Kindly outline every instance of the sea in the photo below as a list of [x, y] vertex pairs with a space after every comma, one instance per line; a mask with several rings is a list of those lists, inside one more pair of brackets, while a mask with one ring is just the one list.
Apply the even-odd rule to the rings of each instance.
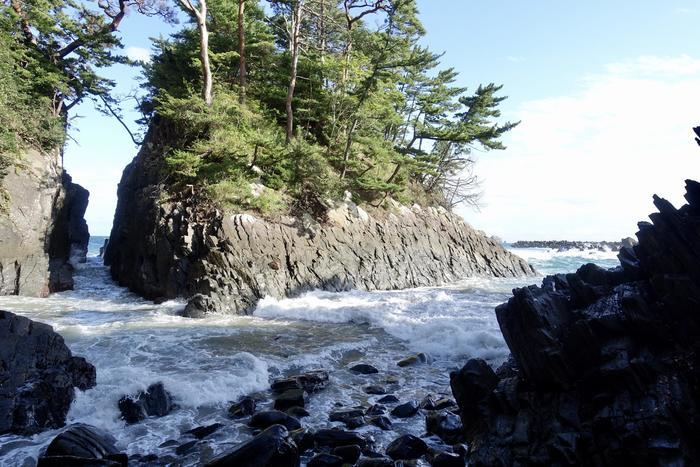
[[[312, 369], [328, 369], [332, 381], [327, 389], [310, 396], [307, 408], [311, 415], [302, 422], [312, 429], [342, 425], [328, 420], [328, 413], [338, 407], [368, 406], [381, 396], [367, 395], [362, 388], [369, 384], [380, 384], [402, 401], [419, 400], [430, 394], [450, 396], [449, 373], [461, 367], [471, 357], [483, 358], [495, 367], [507, 358], [508, 351], [500, 332], [493, 308], [509, 299], [513, 288], [540, 283], [543, 275], [573, 271], [589, 261], [607, 268], [618, 265], [616, 252], [592, 250], [511, 249], [534, 266], [541, 277], [513, 278], [467, 278], [450, 285], [393, 291], [309, 292], [291, 299], [263, 298], [251, 316], [212, 315], [201, 320], [180, 317], [185, 302], [175, 300], [156, 305], [114, 284], [98, 253], [106, 237], [94, 236], [90, 241], [88, 260], [75, 273], [75, 290], [53, 294], [47, 298], [0, 296], [0, 308], [49, 324], [64, 338], [74, 355], [83, 356], [97, 368], [97, 386], [85, 392], [77, 391], [66, 422], [84, 423], [106, 429], [116, 440], [117, 447], [129, 454], [174, 455], [170, 440], [181, 440], [185, 431], [203, 425], [222, 422], [225, 426], [201, 443], [192, 455], [178, 456], [172, 465], [198, 465], [252, 437], [251, 429], [226, 417], [228, 407], [242, 396], [264, 392], [274, 378]], [[162, 382], [179, 407], [166, 416], [127, 426], [121, 419], [117, 404], [120, 397], [143, 390], [155, 382]], [[52, 430], [30, 437], [0, 436], [0, 465], [33, 466], [45, 445], [61, 430]], [[399, 433], [424, 434], [425, 427], [421, 417], [394, 421], [394, 430], [387, 433], [372, 425], [357, 430], [374, 438], [379, 452]], [[429, 356], [429, 363], [399, 368], [396, 361], [422, 351]], [[357, 363], [369, 363], [381, 370], [375, 375], [356, 375], [347, 369]], [[270, 401], [261, 403], [263, 409]]]

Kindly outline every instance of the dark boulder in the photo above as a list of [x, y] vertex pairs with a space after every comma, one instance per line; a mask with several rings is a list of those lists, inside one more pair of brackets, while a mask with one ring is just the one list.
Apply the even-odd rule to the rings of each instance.
[[309, 412], [304, 408], [296, 406], [294, 406], [286, 410], [287, 414], [296, 418], [302, 418], [310, 416], [310, 412]]
[[429, 460], [431, 467], [465, 467], [465, 458], [459, 454], [442, 451], [439, 451], [434, 453], [430, 456]]
[[427, 396], [421, 401], [420, 406], [421, 409], [431, 411], [444, 409], [456, 406], [456, 402], [449, 398], [445, 397], [439, 398], [429, 395]]
[[401, 367], [405, 367], [423, 363], [430, 363], [430, 358], [424, 353], [420, 353], [407, 357], [397, 362], [397, 366]]
[[207, 467], [299, 467], [300, 459], [297, 446], [291, 438], [287, 429], [281, 425], [273, 425], [262, 432], [249, 441], [243, 443], [229, 452], [225, 453], [206, 464]]
[[395, 467], [395, 463], [392, 459], [384, 457], [378, 458], [372, 458], [360, 459], [357, 464], [357, 467]]
[[332, 412], [329, 415], [329, 420], [333, 422], [342, 422], [351, 429], [356, 428], [365, 424], [364, 419], [365, 410], [360, 408], [361, 409], [345, 409]]
[[371, 395], [384, 395], [388, 392], [386, 390], [383, 386], [375, 385], [368, 385], [363, 388], [364, 392]]
[[399, 418], [408, 418], [413, 416], [417, 414], [419, 409], [419, 404], [415, 401], [408, 401], [408, 402], [398, 405], [392, 409], [391, 414], [392, 415]]
[[327, 447], [335, 447], [353, 445], [357, 445], [364, 450], [371, 444], [368, 440], [359, 434], [354, 432], [337, 429], [320, 429], [314, 435], [314, 440], [318, 446]]
[[383, 405], [379, 404], [376, 404], [369, 407], [369, 408], [365, 410], [365, 415], [381, 415], [386, 413], [386, 409]]
[[286, 410], [292, 407], [305, 407], [305, 401], [307, 394], [303, 389], [289, 389], [276, 397], [274, 403], [274, 408], [277, 410]]
[[398, 403], [399, 401], [398, 397], [394, 395], [390, 394], [383, 397], [377, 400], [378, 403], [385, 404]]
[[231, 405], [228, 412], [231, 418], [241, 418], [246, 417], [251, 415], [255, 412], [256, 408], [256, 401], [252, 398], [247, 396], [242, 398], [237, 402]]
[[428, 446], [423, 440], [415, 436], [407, 434], [397, 438], [388, 445], [386, 451], [387, 455], [393, 459], [398, 460], [411, 460], [420, 458], [428, 452]]
[[470, 360], [460, 371], [451, 373], [451, 384], [469, 443], [468, 464], [476, 466], [493, 465], [494, 458], [504, 465], [700, 465], [700, 450], [695, 440], [700, 439], [700, 312], [700, 183], [688, 180], [686, 184], [686, 205], [678, 209], [660, 197], [653, 197], [658, 211], [650, 216], [651, 222], [639, 223], [638, 243], [626, 242], [620, 247], [618, 267], [606, 270], [594, 265], [583, 265], [576, 273], [547, 276], [541, 284], [514, 290], [513, 297], [496, 309], [496, 317], [513, 357], [495, 372], [482, 360]]
[[257, 413], [252, 416], [248, 424], [251, 428], [264, 429], [274, 425], [280, 425], [284, 426], [291, 431], [301, 428], [301, 424], [299, 420], [283, 412], [276, 410], [271, 410], [267, 411], [262, 411]]
[[126, 467], [128, 463], [127, 456], [116, 449], [114, 437], [95, 427], [82, 424], [74, 424], [54, 438], [40, 457], [38, 462], [38, 466], [76, 466], [99, 465], [109, 466], [113, 465]]
[[290, 432], [290, 436], [297, 446], [300, 453], [302, 453], [313, 448], [315, 443], [314, 438], [314, 434], [309, 430], [305, 428], [300, 428]]
[[187, 431], [182, 434], [186, 435], [190, 435], [200, 440], [214, 433], [220, 429], [224, 425], [220, 423], [215, 423], [213, 424], [204, 426], [200, 426]]
[[350, 371], [355, 373], [367, 375], [370, 374], [374, 374], [379, 373], [379, 370], [375, 367], [371, 365], [367, 364], [356, 364], [350, 368]]
[[52, 327], [0, 309], [0, 435], [10, 433], [29, 435], [48, 429], [61, 428], [65, 423], [66, 416], [74, 397], [74, 388], [86, 390], [96, 385], [96, 369], [82, 357], [74, 357], [61, 336], [53, 331]]
[[323, 370], [313, 370], [301, 374], [284, 378], [280, 378], [273, 381], [271, 385], [271, 390], [276, 393], [282, 393], [292, 389], [301, 389], [309, 393], [313, 393], [326, 388], [329, 382], [329, 375], [327, 371]]
[[347, 446], [340, 446], [333, 449], [331, 453], [342, 458], [344, 462], [350, 464], [354, 465], [360, 457], [362, 452], [361, 448], [357, 445], [351, 445]]
[[378, 427], [383, 430], [388, 431], [392, 429], [392, 424], [391, 420], [387, 417], [382, 415], [378, 415], [380, 416], [371, 417], [368, 421], [370, 424]]
[[124, 396], [119, 400], [118, 405], [122, 418], [129, 424], [136, 423], [150, 416], [161, 417], [170, 413], [176, 406], [173, 402], [171, 394], [165, 389], [163, 384], [159, 382], [149, 386], [146, 391], [141, 391], [134, 396]]
[[426, 417], [426, 431], [431, 434], [435, 434], [447, 444], [455, 444], [464, 441], [464, 430], [460, 417], [448, 411], [431, 411]]

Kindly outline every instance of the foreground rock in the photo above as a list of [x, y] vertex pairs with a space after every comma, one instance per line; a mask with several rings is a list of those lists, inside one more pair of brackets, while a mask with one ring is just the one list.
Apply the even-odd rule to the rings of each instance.
[[230, 452], [222, 455], [208, 463], [206, 467], [227, 467], [231, 466], [242, 467], [298, 467], [300, 463], [298, 448], [291, 438], [286, 428], [280, 425], [273, 425], [249, 441], [242, 444]]
[[159, 382], [149, 386], [146, 391], [141, 391], [134, 396], [124, 396], [119, 400], [118, 405], [122, 418], [129, 424], [136, 423], [150, 416], [161, 417], [170, 413], [176, 406], [173, 402], [171, 394], [164, 388], [163, 384]]
[[52, 327], [0, 309], [0, 435], [10, 433], [29, 435], [45, 430], [62, 427], [65, 423], [66, 416], [74, 397], [74, 387], [86, 390], [96, 385], [96, 372], [94, 367], [81, 357], [74, 357], [61, 336], [53, 331]]
[[337, 291], [353, 289], [374, 290], [436, 285], [475, 275], [512, 276], [534, 273], [529, 265], [465, 223], [460, 217], [439, 209], [395, 206], [395, 213], [379, 210], [369, 214], [350, 202], [338, 203], [327, 214], [327, 220], [322, 225], [305, 215], [269, 221], [243, 214], [218, 210], [195, 195], [182, 194], [173, 199], [162, 184], [163, 153], [171, 135], [164, 124], [154, 123], [139, 154], [124, 171], [118, 190], [118, 205], [105, 259], [115, 279], [122, 285], [150, 299], [185, 297], [189, 299], [185, 314], [195, 317], [214, 311], [240, 313], [250, 312], [262, 296], [282, 298], [314, 289]]
[[114, 438], [106, 432], [91, 426], [80, 424], [71, 426], [52, 440], [38, 461], [38, 467], [61, 466], [67, 467], [88, 465], [121, 466], [125, 467], [129, 464], [126, 454], [120, 453], [116, 447]]
[[73, 288], [73, 266], [71, 259], [78, 262], [82, 261], [89, 237], [87, 226], [83, 218], [89, 194], [84, 188], [72, 182], [71, 178], [63, 171], [61, 150], [45, 152], [30, 150], [22, 154], [22, 167], [11, 168], [5, 176], [0, 178], [3, 195], [0, 203], [0, 295], [22, 295], [43, 297], [52, 292]]
[[467, 440], [472, 447], [469, 456], [470, 465], [512, 465], [699, 465], [700, 455], [696, 440], [700, 439], [700, 370], [698, 356], [700, 337], [700, 183], [687, 181], [686, 205], [679, 209], [657, 196], [653, 201], [660, 212], [650, 215], [652, 223], [639, 223], [638, 245], [624, 247], [619, 254], [621, 267], [607, 271], [592, 265], [582, 266], [576, 273], [546, 277], [541, 285], [516, 290], [509, 302], [497, 308], [497, 318], [513, 358], [495, 372], [483, 361], [473, 360], [451, 375], [451, 385], [459, 406]]

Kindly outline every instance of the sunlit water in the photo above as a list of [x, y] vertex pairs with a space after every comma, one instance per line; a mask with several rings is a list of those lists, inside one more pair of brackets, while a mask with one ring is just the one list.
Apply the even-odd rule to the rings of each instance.
[[[540, 281], [532, 278], [506, 279], [471, 278], [450, 286], [379, 292], [311, 292], [292, 299], [278, 300], [267, 298], [261, 301], [253, 316], [212, 316], [198, 321], [178, 316], [185, 304], [175, 301], [155, 305], [115, 285], [96, 254], [104, 238], [92, 238], [90, 259], [76, 274], [76, 289], [46, 298], [0, 297], [0, 307], [52, 325], [64, 337], [74, 354], [84, 356], [97, 367], [97, 387], [78, 395], [68, 415], [68, 422], [83, 422], [106, 429], [117, 439], [118, 447], [131, 454], [173, 455], [173, 447], [159, 447], [164, 441], [182, 438], [182, 432], [200, 425], [220, 422], [226, 425], [191, 455], [179, 459], [175, 465], [195, 465], [250, 437], [248, 428], [225, 417], [228, 406], [242, 395], [266, 390], [272, 378], [302, 370], [320, 368], [330, 370], [332, 383], [328, 389], [310, 397], [307, 409], [312, 413], [303, 424], [316, 428], [340, 425], [328, 422], [328, 412], [338, 403], [348, 406], [367, 405], [381, 396], [367, 396], [361, 388], [370, 383], [382, 384], [402, 400], [421, 399], [428, 394], [449, 394], [449, 371], [460, 367], [469, 357], [482, 357], [496, 365], [508, 355], [492, 309], [509, 298], [512, 288]], [[160, 380], [175, 398], [179, 408], [166, 417], [150, 419], [127, 427], [119, 417], [117, 402], [122, 395], [137, 392]], [[586, 251], [559, 253], [544, 249], [514, 249], [542, 273], [569, 272], [589, 261], [608, 267], [616, 265], [615, 253]], [[33, 465], [40, 451], [58, 431], [50, 431], [28, 438], [10, 436], [0, 437], [0, 465]], [[399, 369], [395, 362], [418, 351], [430, 354], [432, 363]], [[394, 423], [395, 431], [423, 434], [425, 424], [416, 417]], [[362, 376], [349, 373], [346, 368], [357, 362], [371, 363], [380, 369], [379, 375]], [[371, 426], [358, 430], [373, 435], [380, 449], [396, 435]]]

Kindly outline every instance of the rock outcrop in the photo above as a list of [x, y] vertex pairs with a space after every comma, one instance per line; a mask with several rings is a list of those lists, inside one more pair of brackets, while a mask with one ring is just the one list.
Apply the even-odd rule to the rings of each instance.
[[677, 210], [666, 199], [653, 198], [658, 211], [650, 216], [652, 223], [640, 222], [637, 246], [624, 246], [619, 255], [621, 266], [607, 271], [589, 263], [575, 273], [545, 277], [541, 287], [532, 286], [515, 290], [513, 298], [496, 309], [498, 321], [513, 357], [495, 372], [484, 361], [472, 360], [451, 376], [452, 389], [461, 410], [461, 416], [470, 449], [469, 465], [698, 465], [700, 461], [700, 369], [698, 358], [700, 341], [700, 183], [686, 181], [686, 205]]
[[74, 386], [84, 391], [96, 385], [96, 369], [83, 358], [72, 356], [62, 337], [49, 326], [9, 312], [0, 310], [0, 435], [8, 433], [31, 435], [46, 429], [58, 428], [64, 425], [66, 416], [74, 397]]
[[79, 185], [73, 184], [69, 176], [63, 171], [60, 150], [45, 153], [32, 150], [25, 152], [22, 160], [23, 166], [12, 170], [0, 181], [9, 196], [7, 212], [0, 215], [0, 295], [12, 295], [45, 296], [52, 292], [73, 288], [71, 259], [79, 262], [86, 252], [89, 235], [83, 216], [87, 205], [89, 193]]
[[508, 252], [495, 242], [469, 226], [460, 218], [441, 209], [394, 206], [394, 212], [378, 211], [371, 215], [350, 202], [340, 203], [328, 213], [328, 222], [320, 224], [307, 217], [283, 217], [275, 221], [259, 219], [251, 215], [225, 212], [198, 200], [198, 196], [181, 194], [177, 200], [168, 199], [161, 175], [162, 151], [156, 142], [168, 140], [167, 130], [154, 124], [140, 153], [125, 170], [118, 191], [118, 205], [105, 259], [116, 281], [145, 297], [156, 300], [183, 297], [190, 299], [185, 314], [196, 317], [212, 311], [247, 313], [262, 296], [281, 298], [313, 289], [340, 291], [356, 288], [365, 290], [394, 289], [441, 284], [474, 275], [510, 276], [534, 273], [533, 269], [524, 261]]

